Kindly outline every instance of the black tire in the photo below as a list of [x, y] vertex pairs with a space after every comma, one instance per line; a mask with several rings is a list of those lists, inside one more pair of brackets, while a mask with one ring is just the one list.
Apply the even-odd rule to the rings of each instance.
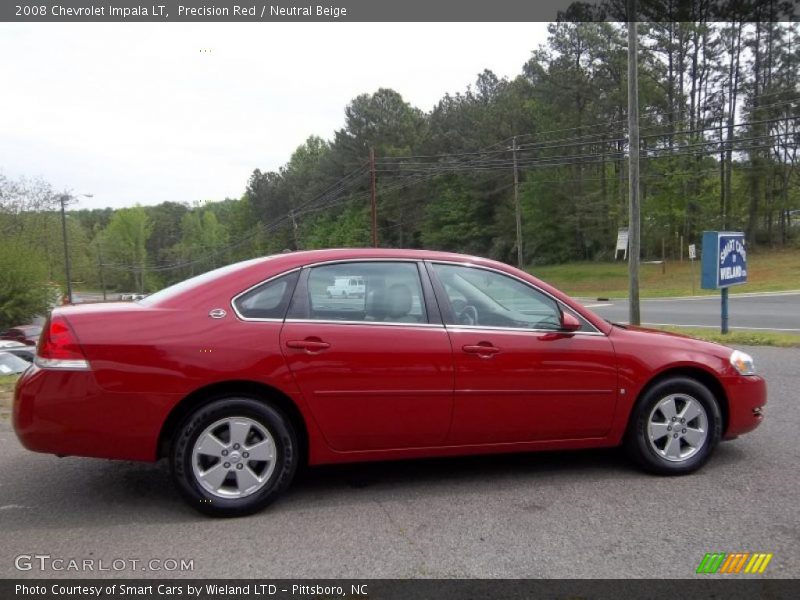
[[[297, 469], [300, 455], [296, 434], [291, 422], [279, 411], [265, 402], [245, 397], [228, 397], [216, 400], [202, 406], [188, 416], [178, 429], [170, 450], [170, 464], [174, 482], [184, 499], [194, 508], [202, 513], [218, 517], [235, 517], [248, 515], [259, 511], [275, 500], [290, 484]], [[274, 468], [260, 488], [251, 494], [240, 498], [225, 498], [211, 493], [202, 486], [195, 475], [192, 463], [195, 443], [206, 429], [217, 421], [231, 417], [243, 417], [257, 422], [271, 435], [275, 450]]]
[[[696, 380], [688, 377], [670, 377], [659, 382], [646, 391], [636, 404], [632, 412], [624, 442], [625, 449], [630, 458], [642, 468], [652, 473], [663, 475], [682, 475], [691, 473], [701, 468], [710, 457], [720, 440], [722, 433], [723, 421], [718, 402], [708, 388]], [[672, 394], [685, 395], [698, 402], [704, 408], [707, 424], [705, 441], [690, 455], [685, 458], [669, 460], [660, 454], [651, 442], [648, 428], [651, 415], [658, 403]], [[665, 424], [672, 426], [668, 419]], [[660, 420], [662, 415], [655, 413]]]

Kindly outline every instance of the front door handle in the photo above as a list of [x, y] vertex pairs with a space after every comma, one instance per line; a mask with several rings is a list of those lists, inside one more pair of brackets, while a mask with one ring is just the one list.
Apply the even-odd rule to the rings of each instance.
[[309, 353], [318, 352], [330, 348], [330, 344], [317, 339], [307, 339], [303, 340], [291, 340], [286, 342], [287, 348], [304, 350]]
[[488, 342], [481, 342], [476, 345], [466, 345], [462, 346], [462, 350], [467, 353], [476, 354], [484, 358], [488, 358], [500, 352], [500, 348], [494, 346]]

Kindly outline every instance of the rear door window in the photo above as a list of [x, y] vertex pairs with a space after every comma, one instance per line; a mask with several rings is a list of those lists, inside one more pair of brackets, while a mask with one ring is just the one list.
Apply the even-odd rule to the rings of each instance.
[[308, 282], [309, 304], [309, 317], [314, 320], [398, 323], [428, 323], [417, 264], [412, 262], [374, 262], [370, 261], [329, 264], [311, 268]]

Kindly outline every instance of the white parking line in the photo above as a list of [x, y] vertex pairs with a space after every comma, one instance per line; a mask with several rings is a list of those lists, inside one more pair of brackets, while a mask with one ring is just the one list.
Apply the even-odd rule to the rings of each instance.
[[584, 304], [582, 305], [586, 308], [595, 308], [600, 307], [613, 306], [613, 304], [611, 303], [596, 303], [594, 304]]

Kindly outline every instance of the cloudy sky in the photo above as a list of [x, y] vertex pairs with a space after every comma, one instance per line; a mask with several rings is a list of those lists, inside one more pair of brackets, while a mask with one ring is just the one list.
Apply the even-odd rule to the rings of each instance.
[[490, 24], [471, 23], [447, 24], [314, 23], [156, 24], [116, 23], [103, 24], [0, 24], [0, 55], [4, 56], [3, 90], [0, 100], [0, 170], [8, 177], [41, 177], [58, 189], [94, 194], [94, 198], [80, 200], [80, 207], [123, 206], [171, 201], [190, 202], [240, 196], [253, 169], [274, 170], [286, 162], [292, 151], [313, 133], [328, 139], [343, 125], [345, 105], [357, 94], [388, 86], [399, 91], [407, 101], [428, 112], [444, 93], [463, 91], [485, 67], [510, 78], [518, 74], [533, 49], [546, 40], [546, 23]]

